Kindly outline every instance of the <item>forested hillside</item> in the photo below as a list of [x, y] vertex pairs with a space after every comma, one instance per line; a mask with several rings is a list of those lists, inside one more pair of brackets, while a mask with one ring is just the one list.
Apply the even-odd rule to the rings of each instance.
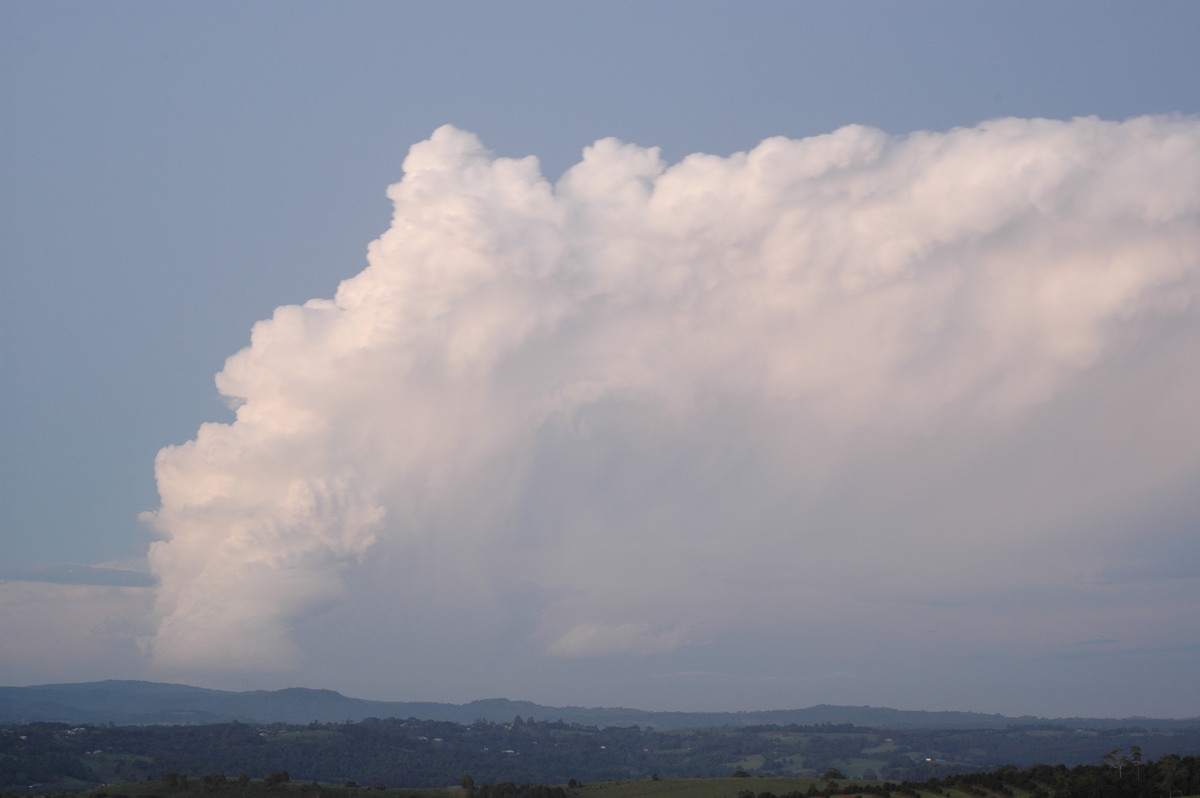
[[[1100, 765], [1061, 766], [1039, 765], [1024, 769], [1008, 766], [993, 771], [901, 782], [846, 780], [833, 770], [818, 779], [755, 777], [739, 770], [732, 777], [708, 779], [663, 779], [656, 774], [647, 780], [617, 780], [586, 784], [573, 779], [566, 784], [477, 784], [472, 776], [464, 773], [458, 786], [431, 789], [391, 788], [379, 783], [367, 787], [351, 780], [339, 785], [293, 781], [285, 770], [256, 781], [244, 775], [232, 779], [223, 774], [206, 774], [198, 778], [170, 772], [157, 779], [112, 785], [89, 791], [56, 794], [51, 798], [367, 798], [521, 798], [1182, 798], [1200, 795], [1200, 757], [1171, 754], [1156, 761], [1144, 759], [1136, 748], [1132, 752], [1111, 751]], [[2, 798], [16, 798], [15, 793], [5, 792]]]
[[1111, 750], [1135, 750], [1148, 759], [1200, 751], [1200, 728], [1167, 732], [1141, 728], [1086, 730], [1052, 726], [1018, 727], [1002, 730], [881, 730], [844, 725], [774, 726], [677, 731], [632, 727], [599, 727], [518, 718], [509, 723], [477, 722], [468, 725], [415, 719], [370, 719], [358, 723], [257, 724], [231, 723], [196, 726], [99, 726], [40, 723], [0, 728], [0, 789], [46, 792], [157, 778], [164, 773], [245, 775], [257, 778], [284, 771], [301, 781], [443, 787], [470, 772], [479, 783], [556, 784], [644, 778], [721, 777], [737, 771], [761, 777], [819, 777], [832, 769], [849, 778], [914, 781], [1010, 766], [1097, 764]]

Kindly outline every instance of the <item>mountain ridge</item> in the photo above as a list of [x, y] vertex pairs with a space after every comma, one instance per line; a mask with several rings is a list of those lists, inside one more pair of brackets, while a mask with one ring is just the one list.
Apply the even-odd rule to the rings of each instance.
[[1111, 718], [1050, 718], [957, 711], [903, 710], [880, 707], [821, 704], [805, 708], [730, 712], [667, 712], [618, 707], [548, 706], [529, 701], [500, 698], [479, 699], [463, 704], [422, 701], [388, 701], [353, 698], [326, 688], [289, 687], [276, 690], [227, 691], [181, 684], [132, 680], [106, 680], [94, 682], [49, 684], [20, 687], [0, 686], [0, 724], [52, 721], [75, 723], [114, 723], [120, 725], [219, 723], [237, 721], [251, 723], [289, 723], [359, 721], [372, 717], [416, 718], [469, 724], [477, 720], [508, 722], [518, 716], [595, 726], [651, 726], [662, 730], [729, 726], [849, 724], [857, 726], [904, 729], [909, 728], [1004, 728], [1016, 725], [1056, 725], [1074, 728], [1119, 728], [1125, 726], [1147, 726], [1161, 729], [1196, 727], [1200, 718], [1164, 719], [1141, 717]]

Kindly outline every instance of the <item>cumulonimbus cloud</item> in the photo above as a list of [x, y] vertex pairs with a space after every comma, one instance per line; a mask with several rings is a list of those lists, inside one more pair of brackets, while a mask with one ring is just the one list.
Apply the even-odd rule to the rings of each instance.
[[[291, 632], [306, 619], [344, 599], [347, 579], [373, 551], [391, 551], [407, 567], [396, 579], [428, 584], [436, 570], [455, 561], [485, 595], [498, 567], [540, 590], [531, 634], [550, 655], [570, 657], [666, 651], [740, 621], [748, 572], [835, 550], [838, 501], [896, 507], [893, 493], [927, 494], [954, 469], [894, 466], [887, 490], [872, 482], [871, 465], [937, 449], [941, 463], [974, 457], [971, 441], [1004, 439], [1031, 412], [1148, 342], [1168, 338], [1180, 358], [1192, 357], [1200, 275], [1200, 121], [1181, 117], [1143, 117], [1124, 121], [999, 119], [975, 127], [894, 137], [860, 125], [801, 140], [774, 138], [733, 156], [692, 155], [668, 167], [655, 150], [604, 138], [552, 186], [534, 158], [497, 158], [470, 134], [447, 125], [411, 149], [402, 180], [388, 190], [396, 209], [390, 228], [369, 247], [367, 267], [329, 298], [278, 308], [216, 377], [219, 390], [237, 409], [234, 423], [205, 424], [192, 442], [162, 449], [155, 465], [162, 505], [147, 517], [160, 536], [148, 556], [158, 584], [157, 631], [145, 641], [155, 662], [165, 669], [280, 669], [298, 660]], [[1167, 477], [1197, 467], [1189, 432], [1182, 454], [1149, 456]], [[921, 545], [920, 530], [897, 522], [854, 534]], [[1043, 532], [1056, 511], [1031, 500], [1016, 515]], [[1195, 390], [1195, 378], [1168, 369], [1177, 390]]]

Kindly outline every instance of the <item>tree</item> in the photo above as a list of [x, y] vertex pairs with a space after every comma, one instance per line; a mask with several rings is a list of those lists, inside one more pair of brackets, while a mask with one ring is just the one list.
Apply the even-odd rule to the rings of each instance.
[[168, 772], [163, 775], [162, 781], [166, 790], [183, 790], [187, 788], [188, 784], [187, 775], [175, 772]]
[[1107, 765], [1116, 769], [1118, 773], [1118, 780], [1122, 779], [1123, 771], [1123, 767], [1129, 762], [1121, 755], [1123, 749], [1117, 748], [1109, 752], [1102, 757], [1102, 761]]
[[1140, 784], [1140, 772], [1142, 761], [1142, 753], [1140, 745], [1131, 745], [1129, 750], [1130, 752], [1130, 759], [1135, 768], [1137, 780]]
[[226, 775], [220, 774], [208, 774], [203, 776], [201, 780], [202, 790], [205, 793], [212, 793], [217, 791], [227, 783]]
[[264, 781], [264, 784], [269, 787], [279, 784], [285, 783], [290, 781], [290, 774], [285, 770], [270, 774]]
[[1182, 761], [1177, 754], [1171, 754], [1162, 758], [1159, 762], [1160, 781], [1159, 788], [1166, 792], [1168, 798], [1172, 798], [1182, 771]]

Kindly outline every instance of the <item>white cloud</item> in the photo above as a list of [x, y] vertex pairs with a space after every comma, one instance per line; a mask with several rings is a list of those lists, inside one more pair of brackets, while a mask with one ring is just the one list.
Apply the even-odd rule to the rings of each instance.
[[[857, 125], [798, 142], [777, 137], [729, 158], [696, 154], [668, 167], [654, 150], [602, 139], [552, 187], [532, 159], [494, 158], [473, 135], [445, 126], [410, 151], [403, 181], [391, 187], [393, 225], [369, 249], [369, 265], [328, 299], [279, 308], [216, 378], [238, 409], [235, 423], [204, 425], [195, 441], [160, 452], [151, 567], [160, 584], [151, 652], [160, 669], [273, 669], [297, 666], [294, 631], [347, 600], [384, 635], [402, 636], [417, 614], [438, 613], [450, 624], [482, 618], [479, 634], [520, 635], [544, 653], [566, 657], [657, 654], [712, 643], [736, 629], [775, 629], [832, 640], [847, 629], [900, 645], [911, 631], [902, 603], [917, 593], [952, 602], [979, 591], [1064, 590], [1103, 570], [1132, 532], [1099, 523], [1116, 512], [1136, 523], [1151, 502], [1177, 504], [1200, 469], [1200, 432], [1189, 418], [1199, 393], [1200, 121], [1149, 116], [1124, 122], [1001, 119], [970, 128], [896, 138]], [[999, 623], [1027, 646], [1042, 645], [1051, 628], [1030, 612]], [[944, 624], [966, 635], [971, 613], [939, 612]], [[348, 590], [359, 578], [381, 581], [370, 591]], [[1074, 622], [1087, 610], [1063, 599]]]

